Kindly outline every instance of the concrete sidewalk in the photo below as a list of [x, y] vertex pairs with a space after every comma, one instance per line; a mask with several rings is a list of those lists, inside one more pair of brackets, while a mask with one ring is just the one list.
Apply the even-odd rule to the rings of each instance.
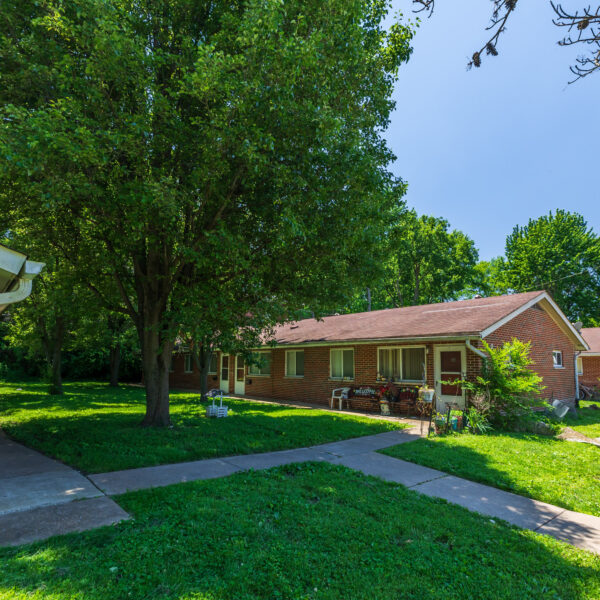
[[0, 432], [0, 546], [15, 545], [64, 533], [88, 529], [117, 522], [130, 517], [121, 508], [81, 474], [67, 466], [13, 441]]
[[546, 534], [576, 546], [600, 554], [600, 518], [575, 512], [450, 475], [446, 473], [378, 453], [381, 449], [420, 438], [419, 427], [407, 430], [395, 431], [300, 449], [214, 459], [94, 475], [89, 478], [108, 495], [152, 487], [158, 487], [187, 481], [223, 477], [239, 471], [254, 469], [259, 470], [287, 464], [308, 461], [324, 461], [345, 466], [385, 480], [401, 484], [424, 495], [441, 498], [487, 516], [504, 520], [519, 527]]
[[[31, 469], [55, 469], [59, 475], [65, 474], [66, 480], [79, 487], [65, 490], [58, 475], [54, 481], [53, 492], [46, 495], [46, 504], [53, 498], [56, 505], [49, 507], [29, 506], [28, 514], [14, 511], [0, 517], [0, 545], [18, 544], [69, 531], [80, 531], [116, 522], [129, 516], [108, 497], [93, 498], [101, 493], [109, 495], [197, 480], [225, 477], [237, 472], [253, 469], [260, 470], [282, 465], [308, 461], [324, 461], [345, 466], [382, 479], [401, 484], [424, 495], [441, 498], [487, 516], [504, 520], [517, 526], [549, 535], [578, 547], [600, 554], [600, 518], [571, 511], [463, 479], [432, 469], [381, 454], [377, 450], [420, 438], [420, 427], [406, 430], [400, 430], [305, 448], [196, 461], [91, 475], [89, 480], [65, 466], [24, 448], [37, 456], [21, 455], [24, 462], [16, 461], [12, 472], [18, 475], [31, 463]], [[35, 486], [43, 490], [44, 473], [37, 473], [41, 479], [33, 478], [25, 488], [35, 496]], [[79, 502], [63, 504], [74, 497], [88, 498]], [[11, 478], [0, 478], [0, 491]], [[24, 526], [32, 521], [37, 525], [33, 528]], [[64, 529], [57, 531], [56, 522]]]

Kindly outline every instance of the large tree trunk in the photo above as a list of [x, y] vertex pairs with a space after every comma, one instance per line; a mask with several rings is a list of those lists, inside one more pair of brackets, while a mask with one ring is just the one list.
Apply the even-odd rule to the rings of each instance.
[[110, 366], [109, 387], [118, 387], [119, 383], [119, 370], [121, 359], [121, 347], [117, 344], [110, 349]]
[[171, 341], [161, 340], [158, 324], [153, 327], [148, 325], [141, 331], [140, 340], [142, 355], [142, 365], [146, 394], [146, 413], [141, 425], [162, 427], [171, 426], [169, 400], [169, 361], [173, 345]]

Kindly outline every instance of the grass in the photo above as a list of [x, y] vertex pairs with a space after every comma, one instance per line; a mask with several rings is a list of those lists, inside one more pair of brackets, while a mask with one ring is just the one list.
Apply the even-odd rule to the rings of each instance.
[[307, 463], [258, 472], [240, 473], [224, 479], [203, 481], [132, 493], [116, 498], [135, 520], [90, 532], [59, 537], [27, 546], [0, 550], [0, 596], [3, 600], [36, 599], [68, 600], [145, 599], [201, 600], [320, 599], [324, 600], [469, 599], [520, 600], [533, 599], [590, 600], [600, 598], [600, 557], [530, 531], [520, 530], [452, 505], [341, 467], [326, 464]]
[[345, 414], [338, 414], [312, 409], [303, 409], [227, 398], [231, 416], [224, 419], [205, 418], [205, 404], [200, 403], [198, 393], [174, 392], [171, 396], [171, 414], [175, 427], [171, 429], [141, 428], [139, 424], [144, 414], [144, 389], [127, 385], [116, 390], [100, 383], [66, 383], [64, 397], [48, 396], [45, 385], [40, 383], [23, 383], [0, 386], [0, 427], [14, 439], [88, 473], [94, 473], [232, 455], [256, 453], [307, 446], [383, 432], [404, 427], [401, 423]]
[[591, 438], [600, 437], [600, 403], [587, 401], [583, 401], [579, 404], [582, 406], [578, 410], [578, 418], [567, 417], [564, 424], [566, 424], [575, 430]]
[[462, 477], [579, 512], [600, 516], [600, 449], [590, 445], [563, 441], [547, 437], [521, 433], [493, 433], [481, 436], [466, 434], [435, 437], [388, 448], [380, 451], [391, 456], [434, 468]]

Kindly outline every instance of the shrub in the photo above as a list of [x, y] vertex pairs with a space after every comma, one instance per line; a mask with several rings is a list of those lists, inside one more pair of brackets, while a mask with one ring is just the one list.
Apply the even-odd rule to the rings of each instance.
[[513, 426], [517, 419], [531, 414], [531, 408], [540, 402], [540, 393], [544, 388], [541, 377], [529, 368], [534, 363], [530, 357], [530, 343], [524, 343], [516, 338], [494, 349], [487, 342], [482, 341], [488, 357], [483, 362], [481, 374], [473, 381], [460, 380], [460, 383], [468, 392], [471, 405], [484, 417], [495, 425], [502, 427]]

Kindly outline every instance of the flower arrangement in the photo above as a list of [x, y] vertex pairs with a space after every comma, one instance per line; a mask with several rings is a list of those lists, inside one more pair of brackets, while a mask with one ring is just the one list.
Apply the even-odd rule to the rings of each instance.
[[392, 396], [392, 388], [390, 383], [386, 383], [385, 385], [379, 388], [378, 393], [379, 401], [382, 402], [388, 402], [391, 400]]

